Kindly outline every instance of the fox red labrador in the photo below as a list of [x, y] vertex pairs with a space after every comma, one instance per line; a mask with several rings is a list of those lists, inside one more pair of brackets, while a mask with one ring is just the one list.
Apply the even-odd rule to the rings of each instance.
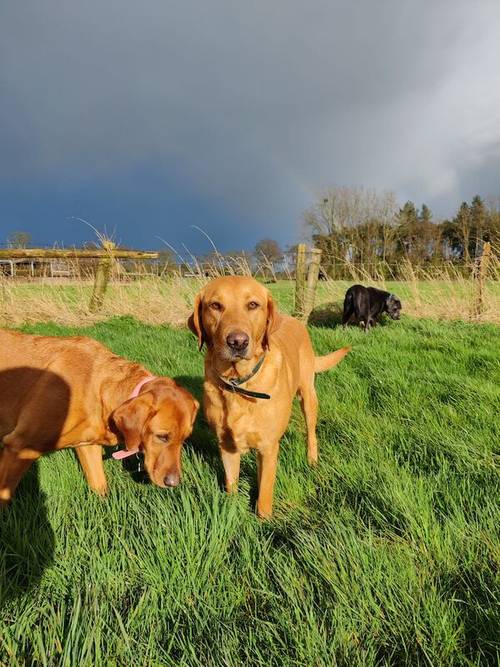
[[257, 450], [259, 488], [257, 510], [260, 517], [269, 517], [272, 512], [273, 491], [277, 465], [279, 442], [289, 422], [293, 396], [299, 395], [307, 429], [308, 460], [313, 465], [318, 458], [316, 429], [318, 403], [314, 386], [315, 373], [326, 370], [336, 365], [351, 349], [346, 347], [321, 357], [316, 358], [305, 326], [293, 318], [279, 313], [267, 289], [252, 278], [232, 276], [214, 279], [197, 295], [189, 326], [198, 338], [200, 348], [206, 343], [204, 394], [204, 406], [207, 419], [217, 434], [225, 473], [226, 487], [229, 492], [236, 490], [239, 477], [241, 455], [251, 449]]
[[46, 452], [71, 447], [75, 448], [90, 488], [100, 494], [106, 494], [107, 486], [102, 460], [102, 445], [112, 446], [124, 441], [128, 454], [143, 450], [146, 470], [154, 484], [162, 487], [178, 485], [181, 473], [181, 448], [184, 440], [190, 435], [199, 405], [192, 395], [167, 377], [154, 377], [142, 366], [117, 356], [100, 343], [86, 337], [62, 337], [36, 336], [0, 330], [0, 442], [4, 443], [0, 451], [0, 504], [10, 500], [21, 478], [33, 462]]

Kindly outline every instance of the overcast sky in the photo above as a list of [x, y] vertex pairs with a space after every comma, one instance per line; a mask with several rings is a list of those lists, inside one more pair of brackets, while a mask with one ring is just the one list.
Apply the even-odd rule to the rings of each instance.
[[77, 243], [93, 235], [76, 217], [114, 233], [117, 241], [140, 248], [158, 247], [157, 235], [198, 252], [207, 249], [207, 241], [190, 225], [198, 225], [211, 235], [220, 249], [251, 248], [259, 238], [272, 237], [284, 245], [298, 240], [301, 215], [320, 188], [336, 184], [394, 191], [401, 201], [427, 202], [437, 215], [451, 215], [459, 202], [476, 194], [500, 196], [500, 1], [390, 0], [303, 1], [287, 0], [204, 2], [156, 0], [0, 0], [0, 243], [12, 230], [28, 230], [36, 243]]

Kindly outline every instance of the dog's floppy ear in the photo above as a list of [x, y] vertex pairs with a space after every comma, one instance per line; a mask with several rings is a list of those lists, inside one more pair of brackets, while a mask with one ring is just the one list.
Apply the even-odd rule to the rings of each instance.
[[391, 302], [395, 307], [399, 308], [402, 308], [402, 305], [400, 299], [396, 296], [394, 294], [390, 293], [388, 297], [386, 299], [386, 306], [388, 306]]
[[132, 450], [138, 448], [141, 443], [142, 435], [146, 420], [151, 412], [153, 401], [153, 396], [151, 392], [146, 392], [137, 397], [128, 400], [113, 411], [110, 417], [110, 419], [122, 436], [127, 449]]
[[197, 400], [193, 398], [193, 408], [192, 413], [191, 426], [193, 427], [200, 405], [200, 404]]
[[195, 299], [193, 314], [192, 312], [188, 319], [188, 328], [197, 336], [199, 349], [201, 351], [203, 344], [208, 341], [203, 327], [202, 318], [203, 292], [199, 292]]
[[268, 294], [267, 309], [267, 318], [266, 327], [263, 340], [263, 346], [270, 350], [269, 338], [279, 327], [281, 323], [282, 318], [272, 297]]

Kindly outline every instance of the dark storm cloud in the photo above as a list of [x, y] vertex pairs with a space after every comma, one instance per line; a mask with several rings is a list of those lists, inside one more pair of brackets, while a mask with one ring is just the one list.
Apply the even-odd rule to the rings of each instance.
[[[74, 2], [46, 0], [42, 2], [3, 3], [0, 10], [0, 177], [10, 193], [20, 192], [29, 183], [51, 192], [100, 191], [123, 191], [124, 206], [130, 204], [130, 187], [149, 201], [153, 218], [155, 200], [168, 212], [162, 190], [190, 202], [194, 218], [208, 210], [216, 232], [233, 242], [236, 226], [245, 240], [266, 234], [293, 241], [300, 214], [318, 188], [334, 183], [394, 190], [401, 196], [431, 203], [444, 213], [473, 188], [485, 193], [483, 185], [495, 186], [488, 169], [498, 163], [500, 94], [495, 83], [500, 52], [500, 5], [495, 2], [296, 2], [292, 0], [246, 3], [224, 2]], [[165, 231], [148, 219], [150, 234]]]

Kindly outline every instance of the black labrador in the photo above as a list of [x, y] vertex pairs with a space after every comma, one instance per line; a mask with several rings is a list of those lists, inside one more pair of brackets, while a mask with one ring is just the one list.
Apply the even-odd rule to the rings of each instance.
[[400, 320], [401, 301], [394, 294], [372, 287], [367, 288], [359, 284], [350, 287], [347, 291], [345, 296], [342, 323], [344, 326], [348, 324], [363, 324], [365, 331], [377, 324], [379, 318], [383, 313], [387, 313], [393, 320]]

